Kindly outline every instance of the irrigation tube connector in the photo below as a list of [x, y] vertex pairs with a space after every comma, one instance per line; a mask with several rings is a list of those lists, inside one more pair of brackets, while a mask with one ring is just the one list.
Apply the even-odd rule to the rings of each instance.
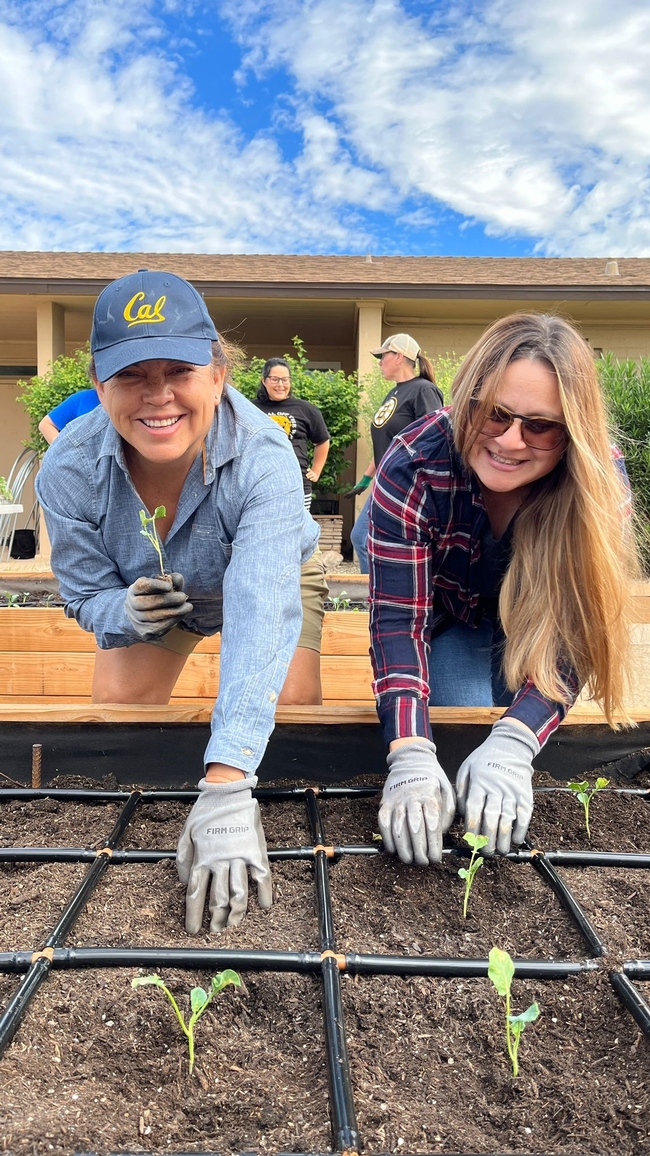
[[[319, 950], [295, 952], [226, 950], [215, 948], [161, 948], [65, 947], [65, 939], [108, 867], [131, 862], [149, 863], [175, 858], [175, 849], [124, 850], [118, 846], [137, 808], [150, 803], [173, 801], [190, 804], [199, 796], [196, 790], [109, 791], [42, 788], [0, 788], [0, 801], [50, 799], [70, 802], [123, 804], [118, 820], [102, 848], [0, 848], [0, 862], [87, 862], [91, 864], [80, 886], [73, 892], [54, 929], [38, 951], [0, 952], [0, 973], [22, 975], [20, 986], [0, 1020], [0, 1055], [12, 1039], [30, 1001], [50, 971], [111, 968], [186, 968], [194, 971], [233, 968], [237, 970], [320, 974], [333, 1137], [337, 1152], [357, 1156], [360, 1146], [345, 1033], [341, 981], [341, 975], [456, 978], [487, 977], [488, 959], [341, 953], [337, 952], [329, 880], [330, 865], [344, 856], [383, 854], [381, 843], [332, 845], [327, 840], [318, 799], [376, 796], [376, 787], [309, 787], [261, 788], [254, 793], [263, 801], [301, 802], [306, 808], [311, 845], [271, 849], [269, 860], [312, 861], [318, 914]], [[555, 894], [582, 935], [593, 957], [604, 954], [604, 943], [554, 866], [650, 867], [650, 854], [562, 851], [541, 852], [527, 845], [506, 855], [512, 863], [533, 865]], [[650, 959], [626, 962], [622, 972], [609, 972], [611, 985], [644, 1032], [650, 1036], [650, 1007], [631, 979], [650, 979]], [[598, 970], [597, 959], [563, 960], [514, 959], [516, 979], [557, 980]], [[464, 844], [443, 849], [446, 856], [465, 857], [470, 853]]]

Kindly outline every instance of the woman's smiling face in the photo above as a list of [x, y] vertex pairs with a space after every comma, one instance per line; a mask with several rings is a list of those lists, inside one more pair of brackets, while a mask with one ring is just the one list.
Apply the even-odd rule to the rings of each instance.
[[96, 386], [100, 400], [120, 436], [145, 461], [154, 464], [179, 464], [185, 460], [189, 468], [210, 428], [222, 394], [225, 370], [211, 365], [201, 366], [165, 359], [143, 361], [127, 367], [104, 383], [97, 382]]
[[[526, 444], [522, 436], [521, 420], [516, 419], [501, 436], [479, 434], [468, 454], [468, 462], [484, 489], [497, 493], [507, 493], [529, 485], [550, 473], [562, 458], [566, 448], [565, 442], [551, 450], [535, 449]], [[542, 417], [562, 423], [564, 419], [557, 378], [547, 363], [538, 360], [520, 359], [510, 363], [503, 375], [495, 402], [518, 414], [528, 417]]]

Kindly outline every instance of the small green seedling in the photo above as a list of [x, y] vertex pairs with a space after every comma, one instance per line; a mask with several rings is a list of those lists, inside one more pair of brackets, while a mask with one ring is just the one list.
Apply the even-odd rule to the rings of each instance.
[[159, 562], [161, 578], [165, 576], [163, 559], [161, 546], [155, 523], [157, 518], [164, 518], [166, 515], [166, 506], [157, 506], [152, 516], [147, 516], [145, 509], [140, 509], [139, 514], [141, 526], [141, 534], [147, 538], [157, 552]]
[[18, 593], [14, 593], [7, 591], [5, 593], [6, 604], [8, 608], [18, 608], [21, 603], [21, 597]]
[[472, 850], [468, 869], [463, 867], [458, 870], [459, 877], [465, 881], [465, 887], [463, 909], [463, 918], [467, 918], [467, 911], [470, 892], [476, 873], [483, 866], [485, 859], [477, 854], [489, 841], [488, 837], [467, 832], [463, 837], [464, 840]]
[[588, 781], [572, 782], [568, 784], [569, 788], [574, 794], [582, 805], [584, 810], [585, 819], [585, 823], [588, 839], [590, 840], [589, 810], [591, 801], [595, 795], [609, 785], [609, 780], [600, 776], [596, 781], [594, 786], [590, 791]]
[[187, 1024], [173, 995], [158, 975], [150, 975], [142, 977], [137, 977], [132, 980], [132, 986], [135, 988], [147, 985], [154, 985], [162, 990], [170, 1002], [180, 1027], [188, 1042], [189, 1060], [189, 1075], [193, 1072], [195, 1051], [194, 1036], [194, 1031], [197, 1021], [210, 1004], [216, 995], [229, 985], [241, 987], [243, 983], [238, 973], [231, 969], [227, 969], [212, 978], [211, 985], [208, 991], [201, 987], [192, 988], [190, 994], [191, 1014]]
[[347, 596], [347, 591], [343, 590], [340, 595], [335, 595], [330, 597], [330, 601], [333, 607], [334, 611], [345, 611], [349, 610], [351, 602], [351, 598]]
[[506, 1010], [506, 1038], [508, 1054], [511, 1062], [513, 1077], [517, 1077], [519, 1072], [518, 1059], [518, 1051], [521, 1035], [527, 1024], [535, 1021], [540, 1014], [539, 1005], [535, 1001], [526, 1011], [515, 1016], [511, 1014], [511, 985], [514, 974], [514, 962], [508, 953], [494, 946], [490, 951], [489, 958], [488, 975], [499, 995], [505, 998]]

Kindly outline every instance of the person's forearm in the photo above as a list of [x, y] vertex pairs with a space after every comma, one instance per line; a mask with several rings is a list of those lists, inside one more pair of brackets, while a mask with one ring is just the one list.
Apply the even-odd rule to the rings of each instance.
[[38, 427], [40, 432], [50, 446], [59, 435], [60, 431], [47, 414], [40, 422]]
[[307, 475], [310, 481], [315, 482], [319, 479], [327, 460], [330, 446], [330, 442], [328, 441], [316, 446], [314, 452], [313, 463], [311, 469], [307, 470]]
[[209, 782], [221, 783], [233, 781], [246, 777], [245, 772], [237, 768], [231, 767], [221, 763], [214, 762], [206, 765], [205, 770], [205, 779]]

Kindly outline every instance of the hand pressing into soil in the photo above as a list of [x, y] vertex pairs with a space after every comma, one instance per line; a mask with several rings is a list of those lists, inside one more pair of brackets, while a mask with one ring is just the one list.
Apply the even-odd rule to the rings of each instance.
[[210, 933], [216, 934], [225, 927], [238, 925], [246, 915], [248, 898], [248, 870], [258, 886], [258, 901], [261, 908], [269, 908], [272, 903], [272, 883], [259, 805], [252, 797], [252, 790], [257, 784], [257, 776], [226, 782], [210, 782], [203, 778], [199, 784], [200, 796], [189, 815], [178, 844], [176, 862], [179, 879], [187, 886], [186, 903], [186, 929], [189, 934], [198, 934], [201, 929], [205, 902], [209, 890]]
[[484, 854], [508, 853], [511, 843], [520, 844], [525, 838], [533, 811], [532, 760], [539, 752], [540, 748], [537, 738], [529, 728], [508, 718], [504, 718], [495, 723], [488, 738], [461, 764], [456, 781], [459, 813], [465, 816], [467, 832], [488, 837], [488, 843], [484, 848]]
[[183, 591], [184, 579], [178, 572], [164, 577], [148, 578], [140, 577], [128, 588], [125, 603], [125, 611], [135, 631], [143, 642], [160, 637], [166, 633], [194, 608]]
[[389, 774], [384, 785], [378, 822], [385, 849], [392, 854], [397, 854], [403, 862], [422, 865], [442, 861], [442, 837], [453, 821], [456, 809], [454, 791], [437, 758], [435, 745], [428, 739], [419, 738], [400, 745], [391, 750], [387, 758]]

